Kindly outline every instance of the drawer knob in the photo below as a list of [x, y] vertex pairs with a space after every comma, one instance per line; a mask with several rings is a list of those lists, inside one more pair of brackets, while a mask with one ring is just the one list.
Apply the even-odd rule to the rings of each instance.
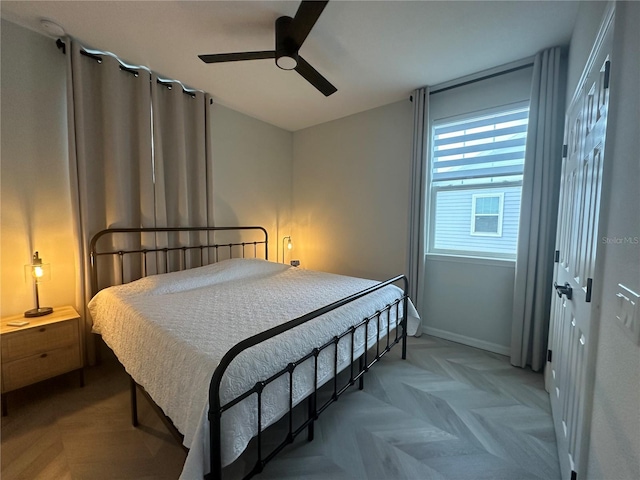
[[41, 354], [40, 358], [45, 358], [47, 357], [47, 353], [42, 353], [44, 354]]
[[44, 332], [47, 330], [45, 329], [47, 328], [43, 327], [39, 329], [39, 332]]

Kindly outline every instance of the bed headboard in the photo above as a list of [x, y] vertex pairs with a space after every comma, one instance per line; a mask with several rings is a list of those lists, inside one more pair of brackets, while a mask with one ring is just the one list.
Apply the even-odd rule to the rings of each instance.
[[90, 244], [91, 295], [95, 295], [100, 289], [116, 284], [126, 283], [153, 274], [174, 272], [211, 264], [228, 258], [263, 258], [268, 261], [268, 235], [265, 228], [257, 226], [241, 226], [239, 227], [168, 227], [146, 228], [111, 228], [100, 231], [92, 237]]

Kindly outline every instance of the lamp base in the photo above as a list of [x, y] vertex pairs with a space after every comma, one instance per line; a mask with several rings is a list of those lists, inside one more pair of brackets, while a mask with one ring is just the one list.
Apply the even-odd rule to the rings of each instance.
[[24, 316], [29, 318], [31, 317], [35, 317], [44, 316], [52, 313], [54, 308], [50, 307], [40, 307], [38, 308], [31, 309], [29, 310], [24, 312]]

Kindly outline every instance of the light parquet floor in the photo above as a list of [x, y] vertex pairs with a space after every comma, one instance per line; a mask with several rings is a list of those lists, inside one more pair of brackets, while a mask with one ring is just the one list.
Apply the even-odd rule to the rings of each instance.
[[[560, 478], [554, 432], [548, 396], [544, 390], [542, 375], [509, 366], [508, 358], [431, 337], [409, 338], [408, 360], [399, 360], [400, 350], [397, 346], [365, 376], [365, 390], [349, 390], [316, 423], [315, 440], [310, 443], [301, 438], [279, 455], [257, 478], [273, 480], [378, 479], [465, 479], [554, 480]], [[9, 417], [2, 417], [1, 464], [2, 479], [177, 479], [186, 455], [143, 399], [139, 397], [141, 428], [133, 428], [130, 424], [128, 378], [117, 362], [107, 359], [100, 366], [88, 368], [86, 386], [79, 389], [75, 375], [60, 377], [8, 394]]]

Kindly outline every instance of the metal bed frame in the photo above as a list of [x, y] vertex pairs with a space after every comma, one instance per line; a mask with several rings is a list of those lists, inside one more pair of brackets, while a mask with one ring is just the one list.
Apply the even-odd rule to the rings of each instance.
[[[210, 451], [211, 471], [205, 475], [205, 480], [221, 480], [223, 473], [221, 454], [222, 437], [221, 420], [224, 412], [243, 400], [257, 394], [257, 459], [253, 467], [243, 478], [247, 479], [261, 472], [266, 464], [306, 429], [308, 441], [312, 441], [314, 436], [314, 423], [322, 412], [357, 381], [360, 391], [364, 388], [364, 374], [396, 344], [402, 342], [402, 359], [406, 359], [406, 337], [408, 302], [408, 281], [404, 275], [400, 275], [248, 338], [233, 346], [222, 358], [211, 379], [209, 390]], [[253, 250], [253, 258], [258, 258], [258, 246], [264, 245], [264, 258], [268, 261], [268, 233], [263, 227], [250, 226], [246, 227], [178, 227], [156, 228], [113, 228], [100, 231], [92, 239], [90, 245], [91, 283], [93, 296], [99, 291], [98, 258], [105, 257], [117, 258], [121, 284], [125, 282], [125, 258], [130, 255], [141, 260], [139, 278], [147, 275], [149, 254], [160, 255], [164, 260], [164, 272], [186, 269], [217, 262], [220, 258], [219, 251], [228, 249], [229, 258], [234, 258], [234, 251], [241, 250], [244, 259], [247, 247]], [[220, 385], [226, 369], [237, 355], [245, 350], [329, 312], [395, 283], [402, 283], [403, 294], [400, 298], [368, 317], [360, 320], [345, 331], [268, 378], [258, 382], [243, 394], [224, 404], [220, 400]], [[249, 242], [235, 241], [226, 243], [206, 242], [193, 245], [175, 245], [161, 247], [122, 249], [112, 247], [102, 250], [98, 248], [99, 240], [120, 235], [130, 236], [137, 240], [144, 234], [159, 234], [172, 232], [182, 233], [187, 232], [206, 233], [207, 239], [214, 237], [217, 232], [250, 232], [263, 238]], [[263, 453], [262, 394], [265, 387], [282, 376], [289, 376], [289, 405], [287, 417], [288, 431], [286, 437], [268, 453]], [[294, 426], [293, 377], [296, 367], [308, 361], [314, 362], [314, 390], [307, 398], [306, 419]], [[318, 358], [321, 352], [331, 347], [335, 350], [330, 398], [319, 405]], [[137, 410], [136, 387], [140, 389], [176, 438], [182, 444], [182, 436], [171, 421], [144, 390], [131, 379], [132, 424], [137, 427]], [[350, 355], [349, 378], [340, 383], [338, 376], [338, 346], [341, 341], [350, 341]], [[365, 347], [363, 353], [355, 359], [355, 334], [358, 329], [364, 329]], [[371, 322], [376, 322], [378, 339], [374, 348], [367, 348], [366, 343]], [[200, 250], [200, 265], [187, 266], [187, 252]], [[178, 267], [171, 270], [169, 256], [177, 254], [179, 258]], [[391, 313], [395, 313], [396, 322], [395, 335], [390, 331]], [[386, 331], [380, 332], [381, 319], [387, 314]]]

